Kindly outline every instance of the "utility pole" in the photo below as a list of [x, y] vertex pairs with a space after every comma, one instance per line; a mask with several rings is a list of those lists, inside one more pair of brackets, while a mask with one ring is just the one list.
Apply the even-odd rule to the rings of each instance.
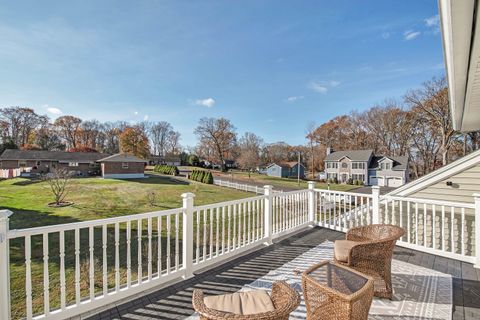
[[300, 151], [298, 151], [298, 156], [297, 171], [297, 182], [300, 187], [300, 159], [301, 161], [300, 155]]

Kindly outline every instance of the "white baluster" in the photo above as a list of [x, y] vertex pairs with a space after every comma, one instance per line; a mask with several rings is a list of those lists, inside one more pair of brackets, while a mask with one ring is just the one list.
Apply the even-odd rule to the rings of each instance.
[[89, 258], [90, 262], [89, 271], [89, 286], [90, 300], [93, 301], [95, 296], [95, 286], [94, 255], [94, 230], [93, 226], [89, 226]]
[[151, 281], [152, 279], [152, 219], [150, 216], [147, 220], [147, 231], [148, 247], [147, 252], [148, 258], [147, 256], [148, 267], [147, 265], [148, 280]]
[[79, 306], [80, 304], [81, 299], [80, 284], [80, 231], [77, 227], [77, 229], [75, 229], [75, 289], [76, 305]]
[[[157, 221], [157, 237], [158, 235], [157, 242], [158, 242], [157, 249], [157, 269], [158, 277], [160, 277], [162, 273], [162, 216], [158, 216]], [[185, 219], [184, 222], [185, 224]], [[193, 231], [193, 226], [192, 229]], [[192, 245], [193, 247], [193, 242]]]
[[[32, 319], [33, 315], [32, 308], [32, 290], [31, 267], [31, 237], [26, 235], [25, 240], [25, 254], [26, 276], [25, 281], [26, 297], [26, 313], [27, 319]], [[64, 294], [65, 287], [63, 285], [63, 291], [62, 293]]]
[[119, 258], [120, 260], [119, 247], [119, 222], [115, 223], [115, 291], [119, 293], [120, 287], [120, 265]]
[[44, 309], [44, 313], [47, 317], [50, 313], [50, 309], [49, 286], [49, 253], [48, 242], [49, 236], [48, 238], [48, 233], [43, 233], [43, 263], [44, 261], [43, 268], [43, 275]]
[[[59, 233], [59, 246], [60, 268], [60, 307], [63, 312], [66, 308], [66, 287], [65, 266], [65, 234], [63, 230], [62, 229]], [[31, 285], [30, 283], [30, 287], [31, 289]], [[31, 299], [31, 295], [30, 298]]]

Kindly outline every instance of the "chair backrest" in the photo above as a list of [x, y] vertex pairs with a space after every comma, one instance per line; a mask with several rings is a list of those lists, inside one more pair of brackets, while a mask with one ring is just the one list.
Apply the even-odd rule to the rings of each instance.
[[385, 240], [385, 241], [398, 240], [405, 233], [404, 229], [400, 227], [395, 225], [383, 224], [377, 224], [373, 225], [369, 225], [362, 228], [362, 236], [367, 239], [374, 241]]

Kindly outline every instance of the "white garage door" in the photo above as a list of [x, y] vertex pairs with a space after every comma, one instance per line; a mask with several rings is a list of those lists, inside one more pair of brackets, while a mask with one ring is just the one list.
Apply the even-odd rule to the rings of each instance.
[[400, 187], [402, 184], [402, 180], [403, 179], [399, 178], [392, 177], [387, 179], [387, 186], [392, 187]]

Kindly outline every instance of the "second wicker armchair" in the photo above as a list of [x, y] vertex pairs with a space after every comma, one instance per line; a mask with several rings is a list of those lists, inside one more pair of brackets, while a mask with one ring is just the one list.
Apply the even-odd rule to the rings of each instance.
[[356, 270], [373, 277], [375, 281], [375, 296], [392, 299], [391, 265], [394, 247], [397, 240], [401, 238], [405, 233], [404, 229], [394, 225], [377, 224], [349, 229], [346, 235], [346, 240], [339, 240], [335, 241], [334, 258], [335, 262], [346, 265]]

